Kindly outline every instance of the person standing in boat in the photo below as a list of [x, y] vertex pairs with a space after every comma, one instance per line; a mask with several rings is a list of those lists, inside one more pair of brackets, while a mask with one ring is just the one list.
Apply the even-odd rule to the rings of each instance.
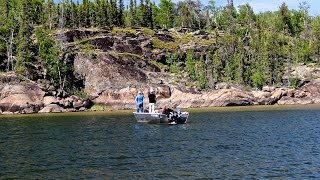
[[154, 113], [155, 112], [154, 108], [155, 110], [156, 96], [153, 89], [151, 87], [150, 92], [148, 96], [149, 100], [149, 113]]
[[143, 110], [143, 105], [144, 97], [141, 91], [138, 91], [138, 94], [135, 99], [136, 103], [136, 109], [137, 107], [136, 111], [139, 112], [143, 112], [144, 108]]

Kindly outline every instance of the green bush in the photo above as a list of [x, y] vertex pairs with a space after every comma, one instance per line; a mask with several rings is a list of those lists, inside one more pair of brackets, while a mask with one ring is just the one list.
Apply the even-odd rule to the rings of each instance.
[[265, 81], [261, 72], [256, 72], [251, 76], [252, 84], [253, 86], [259, 89], [262, 89], [263, 86]]
[[296, 76], [295, 78], [292, 78], [290, 82], [290, 86], [295, 89], [297, 89], [299, 85], [299, 80]]
[[169, 69], [171, 73], [178, 73], [179, 71], [179, 67], [177, 65], [173, 64], [174, 65], [170, 65]]
[[85, 92], [83, 88], [79, 88], [81, 89], [75, 89], [73, 90], [73, 94], [83, 99], [89, 98], [88, 97], [89, 95]]

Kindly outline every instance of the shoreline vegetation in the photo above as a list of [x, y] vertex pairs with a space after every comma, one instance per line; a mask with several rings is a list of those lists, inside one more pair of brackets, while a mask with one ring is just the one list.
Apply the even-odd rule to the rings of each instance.
[[46, 1], [38, 0], [0, 0], [0, 44], [0, 114], [17, 114], [85, 111], [89, 110], [104, 111], [119, 109], [135, 109], [134, 98], [138, 91], [143, 91], [146, 98], [150, 88], [155, 89], [159, 106], [177, 106], [181, 108], [233, 106], [308, 104], [320, 104], [320, 16], [310, 16], [308, 2], [300, 3], [299, 9], [290, 9], [284, 2], [277, 11], [254, 13], [250, 4], [235, 6], [232, 0], [225, 6], [217, 7], [214, 0], [211, 0], [205, 7], [198, 0], [186, 0], [175, 3], [170, 0], [163, 0], [157, 5], [148, 0], [135, 1], [131, 0], [126, 7], [123, 0], [100, 0], [76, 2], [65, 0], [55, 3], [51, 0]]

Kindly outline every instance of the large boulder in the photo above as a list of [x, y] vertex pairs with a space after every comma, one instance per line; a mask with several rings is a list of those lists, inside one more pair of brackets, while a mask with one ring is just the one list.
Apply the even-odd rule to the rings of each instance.
[[267, 91], [252, 91], [253, 96], [255, 99], [256, 104], [261, 105], [267, 105], [271, 103], [271, 93]]
[[168, 106], [176, 106], [182, 108], [203, 107], [226, 106], [238, 106], [251, 105], [255, 102], [251, 92], [249, 92], [237, 89], [224, 89], [202, 93], [192, 92], [181, 91], [181, 89], [173, 88], [171, 97], [167, 99], [161, 99], [157, 104], [161, 107]]
[[46, 106], [50, 104], [58, 104], [58, 101], [56, 97], [52, 96], [45, 96], [43, 100], [44, 106]]
[[311, 94], [309, 95], [315, 97], [320, 96], [320, 81], [314, 81], [312, 82], [311, 82], [300, 88], [301, 91], [306, 92]]
[[273, 92], [275, 89], [275, 87], [271, 86], [264, 86], [262, 89], [262, 91], [269, 92]]
[[2, 111], [17, 112], [21, 112], [23, 108], [27, 105], [43, 106], [42, 105], [43, 97], [45, 93], [45, 92], [40, 89], [36, 84], [18, 84], [14, 85], [9, 84], [2, 86], [2, 87], [0, 91], [0, 108]]
[[141, 41], [137, 39], [129, 39], [124, 41], [119, 39], [118, 41], [119, 42], [115, 44], [114, 49], [115, 50], [121, 53], [128, 53], [132, 54], [141, 55], [143, 54], [143, 50], [141, 46], [140, 47]]
[[89, 40], [89, 43], [92, 45], [96, 48], [100, 49], [104, 51], [107, 51], [112, 50], [112, 49], [114, 45], [114, 41], [115, 41], [113, 37], [107, 36], [103, 37], [99, 37]]
[[281, 99], [281, 98], [285, 92], [285, 90], [281, 88], [277, 89], [276, 90], [272, 92], [271, 97], [272, 98], [277, 100]]
[[166, 42], [174, 42], [175, 40], [171, 35], [163, 33], [156, 33], [155, 36], [160, 40]]
[[298, 98], [286, 97], [282, 97], [278, 102], [277, 100], [277, 104], [282, 105], [292, 105], [299, 104], [303, 105], [306, 104], [310, 104], [314, 103], [313, 99], [311, 98]]
[[51, 104], [44, 107], [44, 108], [39, 111], [39, 113], [56, 113], [65, 112], [65, 109], [56, 104]]

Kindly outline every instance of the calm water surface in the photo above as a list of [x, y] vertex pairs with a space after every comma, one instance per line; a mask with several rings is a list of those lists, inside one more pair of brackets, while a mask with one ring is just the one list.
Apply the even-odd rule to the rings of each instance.
[[188, 124], [182, 125], [153, 125], [136, 123], [132, 114], [128, 112], [49, 115], [15, 116], [0, 116], [0, 179], [156, 179], [160, 178], [169, 179], [196, 179], [200, 178], [229, 179], [320, 179], [320, 108], [309, 108], [253, 110], [246, 108], [239, 110], [225, 108], [221, 111], [211, 109], [201, 110], [192, 110]]

